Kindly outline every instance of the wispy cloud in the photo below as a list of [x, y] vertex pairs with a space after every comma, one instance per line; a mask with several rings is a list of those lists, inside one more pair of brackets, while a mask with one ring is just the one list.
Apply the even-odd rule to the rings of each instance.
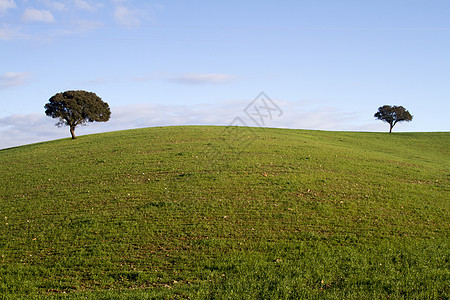
[[66, 137], [67, 133], [63, 132], [55, 126], [53, 126], [54, 122], [44, 115], [35, 113], [33, 114], [20, 114], [8, 116], [9, 117], [0, 118], [0, 149], [44, 141], [46, 141]]
[[71, 22], [67, 24], [67, 26], [57, 31], [60, 34], [67, 35], [78, 34], [93, 31], [105, 25], [101, 22], [99, 21], [95, 21], [79, 19]]
[[84, 11], [93, 12], [97, 10], [98, 8], [102, 7], [102, 4], [97, 1], [74, 0], [66, 0], [58, 1], [46, 0], [42, 0], [39, 2], [43, 2], [46, 6], [52, 10], [62, 12], [72, 10], [70, 11], [76, 10], [80, 10]]
[[103, 77], [97, 77], [97, 78], [85, 81], [85, 83], [89, 84], [94, 85], [104, 84], [106, 81], [107, 80]]
[[[115, 107], [111, 107], [112, 115], [110, 121], [103, 123], [90, 123], [86, 126], [77, 126], [76, 133], [78, 136], [88, 134], [129, 129], [157, 126], [180, 125], [185, 125], [218, 124], [225, 124], [225, 122], [220, 123], [220, 118], [219, 114], [212, 114], [213, 118], [211, 118], [211, 109], [207, 106], [171, 106], [155, 104], [147, 104], [143, 105], [130, 105]], [[59, 128], [55, 126], [56, 120], [48, 117], [43, 114], [32, 113], [34, 114], [18, 114], [0, 118], [0, 149], [38, 142], [70, 137], [69, 129], [66, 127]]]
[[22, 16], [22, 20], [26, 22], [54, 22], [55, 20], [51, 12], [47, 10], [41, 10], [29, 8], [27, 8], [23, 14]]
[[309, 100], [289, 101], [276, 100], [276, 103], [283, 109], [284, 113], [282, 117], [274, 122], [274, 126], [278, 127], [300, 129], [322, 130], [343, 131], [378, 131], [382, 130], [378, 123], [373, 119], [371, 114], [364, 111], [354, 110], [347, 110], [331, 106], [326, 102], [319, 99], [307, 99]]
[[[238, 117], [244, 121], [247, 126], [256, 126], [245, 114], [243, 110], [251, 100], [230, 101], [215, 105], [206, 104], [184, 105], [138, 104], [111, 107], [112, 115], [110, 121], [103, 123], [91, 123], [87, 126], [78, 126], [76, 130], [77, 135], [81, 135], [104, 132], [158, 126], [185, 125], [220, 125], [225, 126], [229, 125]], [[337, 108], [325, 107], [312, 107], [300, 102], [287, 102], [273, 99], [284, 112], [281, 117], [266, 121], [266, 127], [325, 130], [385, 131], [386, 127], [360, 112], [354, 111], [345, 112]], [[69, 131], [66, 127], [60, 128], [54, 126], [56, 121], [42, 114], [15, 115], [0, 118], [0, 149], [3, 148], [43, 141], [70, 137]]]
[[14, 1], [12, 0], [0, 0], [0, 15], [5, 13], [8, 9], [16, 8], [16, 5]]
[[145, 22], [151, 22], [156, 23], [156, 15], [158, 11], [164, 10], [164, 6], [157, 3], [152, 3], [152, 1], [141, 1], [119, 0], [113, 0], [115, 7], [112, 15], [116, 24], [127, 27], [138, 27]]
[[3, 25], [0, 29], [0, 40], [10, 40], [18, 36], [25, 37], [27, 36], [23, 34], [22, 34], [18, 28], [12, 28], [11, 26]]
[[29, 73], [23, 72], [19, 73], [13, 72], [8, 72], [1, 75], [0, 76], [0, 89], [11, 88], [9, 87], [19, 86], [25, 84], [27, 78], [29, 78]]
[[195, 73], [175, 74], [161, 71], [148, 74], [141, 76], [134, 77], [132, 81], [140, 82], [144, 82], [152, 80], [160, 80], [172, 83], [188, 85], [193, 85], [216, 84], [221, 84], [230, 83], [238, 79], [239, 77], [231, 74], [219, 73]]
[[103, 26], [104, 25], [103, 23], [99, 21], [95, 21], [79, 19], [79, 20], [76, 21], [72, 23], [78, 30], [79, 31], [91, 31], [99, 28]]
[[64, 3], [56, 1], [46, 1], [51, 8], [57, 11], [67, 11], [68, 9], [67, 5]]
[[227, 120], [222, 109], [211, 105], [202, 104], [190, 105], [173, 105], [151, 104], [137, 104], [115, 107], [115, 111], [112, 115], [110, 125], [116, 128], [137, 128], [155, 126], [180, 125], [211, 125], [215, 124], [220, 125], [226, 125]]
[[169, 78], [170, 83], [171, 82], [190, 85], [209, 84], [217, 84], [228, 83], [236, 79], [237, 77], [233, 75], [229, 74], [199, 73], [187, 73], [189, 74], [184, 74], [176, 76]]
[[118, 5], [115, 9], [113, 14], [115, 22], [119, 25], [121, 26], [132, 27], [137, 27], [140, 25], [139, 12], [136, 10], [131, 9], [126, 7], [122, 5]]
[[82, 0], [73, 0], [74, 4], [78, 9], [85, 10], [91, 12], [95, 11], [97, 8], [97, 7], [86, 1]]
[[63, 12], [64, 11], [68, 11], [69, 9], [67, 3], [67, 1], [63, 0], [62, 1], [46, 0], [40, 0], [44, 5], [53, 11]]

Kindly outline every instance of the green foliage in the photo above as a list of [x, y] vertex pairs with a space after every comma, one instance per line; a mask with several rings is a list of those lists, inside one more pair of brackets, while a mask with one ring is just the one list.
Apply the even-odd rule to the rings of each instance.
[[4, 299], [30, 298], [173, 299], [443, 299], [448, 298], [449, 264], [449, 133], [401, 133], [387, 137], [385, 133], [332, 132], [238, 127], [231, 132], [222, 127], [199, 127], [191, 126], [142, 129], [83, 136], [72, 142], [67, 139], [13, 148], [0, 151], [0, 293]]
[[394, 126], [399, 122], [405, 121], [408, 122], [412, 120], [413, 116], [402, 106], [393, 106], [385, 105], [383, 106], [378, 108], [377, 114], [376, 112], [374, 116], [374, 117], [387, 123], [390, 125], [390, 129], [389, 133], [391, 133]]
[[103, 102], [95, 93], [78, 90], [80, 91], [68, 91], [56, 94], [50, 98], [48, 103], [44, 106], [46, 115], [50, 117], [58, 119], [57, 125], [60, 126], [65, 125], [70, 127], [70, 131], [73, 139], [75, 139], [75, 126], [85, 124], [88, 122], [105, 122], [109, 120], [111, 114], [109, 106], [106, 102]]

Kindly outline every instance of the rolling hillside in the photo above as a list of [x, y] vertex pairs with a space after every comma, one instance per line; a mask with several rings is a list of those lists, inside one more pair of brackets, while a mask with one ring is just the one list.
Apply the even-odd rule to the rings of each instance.
[[366, 133], [293, 130], [283, 129], [188, 126], [141, 129], [82, 136], [75, 140], [66, 139], [0, 150], [0, 294], [6, 299], [14, 299], [18, 296], [111, 298], [220, 299], [273, 299], [324, 298], [331, 299], [424, 298], [445, 299], [449, 297], [449, 219], [450, 133]]

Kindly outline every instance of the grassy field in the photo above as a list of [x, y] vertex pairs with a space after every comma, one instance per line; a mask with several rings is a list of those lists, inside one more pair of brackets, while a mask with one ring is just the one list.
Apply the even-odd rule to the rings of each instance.
[[365, 133], [310, 131], [281, 129], [206, 127], [189, 126], [139, 129], [86, 136], [0, 150], [0, 299], [28, 298], [173, 299], [396, 299], [448, 299], [450, 278], [449, 221], [450, 133]]

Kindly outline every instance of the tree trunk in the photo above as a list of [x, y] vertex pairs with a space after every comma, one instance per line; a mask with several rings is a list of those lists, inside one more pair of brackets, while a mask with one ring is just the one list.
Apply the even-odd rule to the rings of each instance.
[[75, 126], [70, 126], [70, 131], [72, 138], [72, 139], [76, 139], [75, 132]]
[[392, 124], [390, 124], [390, 128], [389, 133], [391, 133], [394, 125]]

